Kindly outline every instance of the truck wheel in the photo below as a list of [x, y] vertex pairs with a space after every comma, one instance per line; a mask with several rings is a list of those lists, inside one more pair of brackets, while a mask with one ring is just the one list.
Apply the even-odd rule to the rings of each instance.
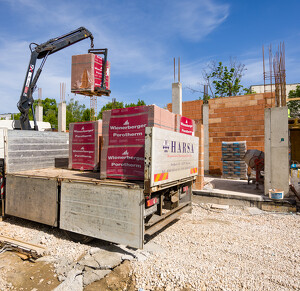
[[73, 232], [68, 231], [64, 231], [67, 237], [72, 240], [76, 242], [84, 243], [88, 243], [94, 239], [94, 238], [84, 235], [75, 233]]

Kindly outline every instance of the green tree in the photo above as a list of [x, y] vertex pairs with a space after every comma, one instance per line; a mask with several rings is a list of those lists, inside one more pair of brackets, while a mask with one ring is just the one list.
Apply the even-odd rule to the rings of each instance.
[[91, 110], [88, 108], [86, 108], [83, 112], [82, 117], [82, 121], [90, 121], [91, 114]]
[[102, 119], [102, 115], [103, 111], [105, 111], [113, 109], [124, 108], [124, 104], [125, 103], [116, 101], [114, 102], [109, 102], [101, 108], [101, 109], [98, 114], [97, 119]]
[[[290, 101], [287, 103], [289, 110], [290, 108], [290, 113], [291, 117], [296, 118], [300, 118], [300, 101], [298, 100], [294, 101]], [[289, 99], [296, 98], [300, 98], [300, 86], [298, 85], [295, 90], [291, 90], [289, 93], [288, 97]]]
[[82, 119], [83, 117], [83, 112], [84, 112], [86, 108], [84, 104], [82, 105], [80, 105], [78, 100], [74, 101], [74, 98], [71, 98], [69, 102], [66, 107], [66, 126], [68, 130], [69, 128], [69, 124], [71, 123], [83, 121]]
[[143, 101], [145, 100], [140, 100], [139, 98], [137, 103], [133, 103], [125, 104], [125, 108], [133, 107], [138, 106], [142, 106], [147, 104]]
[[97, 119], [102, 119], [102, 115], [103, 111], [114, 109], [125, 108], [133, 107], [137, 106], [141, 106], [146, 105], [145, 101], [143, 100], [138, 99], [138, 102], [136, 103], [131, 103], [125, 104], [122, 102], [114, 101], [116, 102], [109, 102], [101, 108], [100, 112], [98, 114]]
[[241, 80], [245, 69], [245, 65], [237, 62], [231, 59], [229, 67], [224, 66], [222, 62], [217, 63], [212, 61], [208, 67], [208, 70], [204, 71], [204, 79], [210, 90], [209, 95], [213, 98], [232, 96], [236, 96], [245, 93], [249, 93], [249, 89], [244, 88], [241, 84]]
[[[194, 93], [201, 93], [200, 100], [204, 100], [206, 103], [209, 99], [214, 98], [231, 96], [235, 96], [243, 94], [252, 94], [249, 89], [245, 88], [241, 85], [241, 80], [243, 75], [246, 70], [245, 65], [236, 61], [234, 58], [230, 58], [229, 66], [224, 66], [222, 62], [211, 61], [202, 71], [203, 83], [197, 83], [201, 89], [195, 88], [190, 86], [186, 87]], [[207, 90], [203, 90], [202, 88], [207, 86]]]
[[[43, 100], [41, 100], [41, 104], [43, 108], [43, 120], [44, 122], [48, 122], [50, 123], [52, 128], [57, 128], [58, 126], [58, 108], [56, 100], [51, 98], [46, 98]], [[39, 101], [35, 99], [34, 104], [34, 108], [37, 106]]]

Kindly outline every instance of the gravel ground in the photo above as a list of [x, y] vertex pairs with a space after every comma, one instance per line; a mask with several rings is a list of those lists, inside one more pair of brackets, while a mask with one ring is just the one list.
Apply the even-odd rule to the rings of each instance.
[[[136, 289], [145, 290], [191, 290], [300, 290], [300, 215], [290, 214], [275, 214], [254, 210], [231, 207], [226, 210], [212, 209], [210, 205], [193, 203], [193, 214], [183, 214], [178, 221], [151, 239], [141, 253], [134, 251], [137, 260], [131, 261], [132, 269], [131, 273], [136, 281]], [[86, 245], [73, 242], [67, 239], [61, 231], [37, 223], [15, 218], [11, 218], [0, 223], [0, 234], [47, 247], [49, 254], [54, 260], [54, 266], [57, 270], [63, 266], [68, 266], [88, 252], [100, 246], [100, 243]], [[5, 280], [5, 268], [0, 268], [0, 290], [10, 290], [9, 286]]]
[[[87, 252], [91, 247], [88, 245], [76, 243], [67, 239], [63, 232], [57, 229], [37, 223], [17, 218], [11, 217], [6, 220], [1, 222], [0, 223], [0, 235], [9, 237], [42, 246], [47, 247], [47, 252], [53, 262], [56, 269], [60, 268], [62, 264], [68, 265], [77, 260]], [[5, 280], [7, 268], [0, 268], [0, 290], [9, 290], [9, 286]]]
[[143, 262], [132, 261], [133, 273], [136, 278], [136, 287], [142, 290], [181, 290], [185, 288], [189, 290], [300, 290], [300, 215], [290, 214], [275, 214], [258, 211], [259, 215], [251, 215], [247, 208], [243, 209], [231, 207], [227, 210], [219, 210], [211, 209], [209, 205], [193, 204], [193, 214], [183, 214], [181, 219], [152, 239], [152, 241], [165, 249], [161, 252], [155, 253]]

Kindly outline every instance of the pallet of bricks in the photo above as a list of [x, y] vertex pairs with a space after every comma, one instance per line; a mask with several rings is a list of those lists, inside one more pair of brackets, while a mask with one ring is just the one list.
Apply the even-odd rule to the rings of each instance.
[[195, 122], [188, 118], [173, 113], [154, 105], [149, 105], [103, 111], [103, 121], [71, 123], [69, 137], [69, 169], [98, 171], [100, 165], [100, 179], [111, 178], [125, 180], [144, 180], [144, 164], [145, 130], [146, 127], [155, 127], [190, 135], [195, 135]]
[[145, 127], [156, 127], [172, 131], [176, 131], [191, 135], [194, 135], [194, 122], [190, 119], [180, 116], [154, 105], [115, 109], [103, 112], [103, 148], [101, 154], [101, 158], [100, 175], [101, 179], [110, 178], [125, 180], [144, 180], [144, 158], [145, 136]]
[[222, 177], [224, 178], [235, 179], [247, 179], [247, 165], [243, 159], [246, 152], [246, 141], [236, 141], [234, 142], [222, 142], [222, 153], [223, 169], [223, 173]]

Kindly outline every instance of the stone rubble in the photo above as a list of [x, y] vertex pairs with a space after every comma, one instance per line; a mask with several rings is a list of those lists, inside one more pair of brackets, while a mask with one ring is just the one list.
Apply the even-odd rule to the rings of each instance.
[[[145, 245], [144, 250], [138, 250], [97, 240], [88, 244], [82, 244], [71, 241], [60, 230], [17, 218], [10, 218], [0, 223], [0, 234], [33, 243], [45, 246], [49, 254], [37, 260], [53, 263], [57, 277], [61, 283], [55, 290], [64, 290], [81, 291], [86, 286], [105, 277], [117, 266], [125, 260], [130, 260], [137, 290], [194, 290], [300, 290], [300, 215], [290, 214], [285, 215], [265, 212], [257, 209], [247, 207], [243, 208], [233, 207], [226, 209], [213, 209], [210, 204], [201, 204], [193, 203], [193, 214], [185, 214], [175, 223], [153, 237]], [[0, 263], [0, 290], [13, 290], [13, 285], [5, 281], [5, 267]]]
[[[37, 261], [52, 263], [55, 269], [56, 275], [59, 281], [62, 282], [55, 290], [73, 290], [71, 291], [82, 290], [86, 286], [105, 277], [113, 269], [125, 260], [131, 260], [137, 257], [135, 253], [140, 252], [129, 249], [124, 246], [120, 246], [100, 241], [93, 242], [89, 244], [82, 244], [71, 241], [66, 237], [62, 231], [55, 228], [51, 228], [37, 223], [16, 218], [10, 216], [6, 221], [0, 222], [0, 235], [6, 236], [25, 241], [31, 243], [47, 247], [47, 255], [38, 259]], [[0, 290], [10, 290], [12, 285], [5, 282], [5, 266], [0, 265]]]

